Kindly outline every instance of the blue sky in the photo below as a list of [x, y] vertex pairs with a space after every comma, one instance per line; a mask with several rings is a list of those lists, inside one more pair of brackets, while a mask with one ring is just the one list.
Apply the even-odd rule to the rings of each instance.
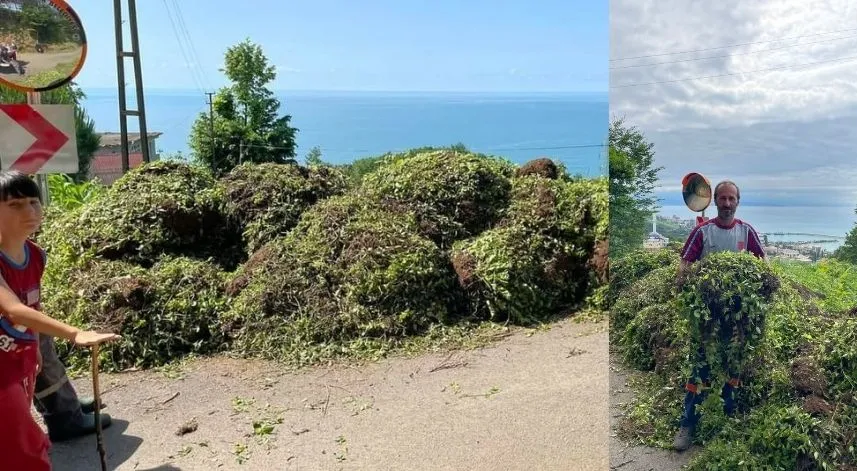
[[[604, 0], [541, 0], [530, 6], [522, 0], [434, 0], [369, 0], [358, 2], [342, 0], [320, 0], [313, 2], [254, 0], [239, 8], [233, 0], [146, 0], [137, 2], [143, 73], [146, 88], [212, 89], [225, 84], [219, 69], [225, 49], [247, 37], [262, 46], [271, 63], [278, 67], [278, 79], [270, 88], [284, 90], [433, 91], [604, 92], [608, 91], [608, 2]], [[86, 29], [89, 45], [88, 60], [76, 81], [85, 88], [116, 88], [115, 43], [111, 2], [72, 0], [71, 4], [80, 15]], [[183, 45], [189, 48], [187, 61], [183, 55], [171, 21], [178, 22], [178, 4], [190, 41], [178, 30]]]

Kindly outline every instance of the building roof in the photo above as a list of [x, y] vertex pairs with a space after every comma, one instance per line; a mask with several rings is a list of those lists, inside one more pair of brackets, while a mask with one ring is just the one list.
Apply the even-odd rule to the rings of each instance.
[[[105, 132], [103, 133], [98, 133], [101, 139], [101, 147], [116, 146], [121, 146], [121, 133], [115, 132]], [[140, 133], [132, 133], [127, 133], [129, 145], [140, 141], [141, 135]], [[164, 134], [160, 132], [149, 132], [147, 133], [150, 138], [156, 138]]]

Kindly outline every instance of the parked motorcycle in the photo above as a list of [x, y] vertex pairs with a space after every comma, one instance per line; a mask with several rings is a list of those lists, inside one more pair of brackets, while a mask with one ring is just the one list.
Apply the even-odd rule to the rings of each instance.
[[11, 45], [0, 45], [0, 68], [12, 67], [19, 75], [24, 75], [25, 71], [23, 65], [18, 61], [17, 54], [17, 47], [13, 44]]

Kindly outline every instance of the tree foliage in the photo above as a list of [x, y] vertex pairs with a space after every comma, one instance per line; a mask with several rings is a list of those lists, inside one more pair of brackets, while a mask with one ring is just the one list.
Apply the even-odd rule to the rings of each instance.
[[657, 200], [654, 195], [654, 189], [661, 167], [655, 167], [653, 145], [645, 139], [644, 135], [634, 127], [627, 127], [622, 118], [614, 120], [610, 125], [609, 132], [610, 221], [610, 247], [611, 257], [615, 255], [620, 256], [641, 244], [646, 235], [648, 222], [656, 210]]
[[[844, 243], [834, 252], [834, 257], [839, 260], [855, 264], [857, 264], [857, 224], [846, 236]], [[856, 209], [854, 213], [857, 213]]]
[[71, 39], [72, 32], [71, 23], [54, 7], [46, 2], [25, 2], [22, 7], [20, 17], [20, 26], [34, 32], [39, 41], [45, 43], [54, 43], [68, 41]]
[[279, 116], [280, 102], [267, 87], [276, 77], [275, 67], [269, 63], [260, 46], [246, 40], [226, 50], [225, 65], [221, 70], [232, 84], [217, 91], [213, 101], [214, 113], [213, 134], [209, 113], [201, 113], [192, 127], [189, 144], [196, 159], [211, 169], [219, 177], [243, 162], [266, 163], [295, 163], [297, 129], [290, 125], [291, 115]]

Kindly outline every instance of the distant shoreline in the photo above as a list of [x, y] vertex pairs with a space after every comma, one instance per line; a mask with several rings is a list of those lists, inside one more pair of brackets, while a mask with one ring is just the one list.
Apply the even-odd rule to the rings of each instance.
[[[313, 96], [374, 97], [402, 97], [406, 98], [423, 97], [456, 97], [537, 98], [554, 98], [577, 99], [599, 102], [608, 102], [609, 92], [560, 92], [492, 91], [397, 91], [341, 90], [282, 89], [271, 89], [274, 94], [280, 96]], [[196, 89], [145, 87], [146, 94], [193, 96], [202, 94], [202, 90]], [[112, 95], [119, 95], [116, 87], [81, 87], [85, 94]], [[134, 96], [134, 88], [130, 86], [126, 89], [126, 93], [129, 97]]]

